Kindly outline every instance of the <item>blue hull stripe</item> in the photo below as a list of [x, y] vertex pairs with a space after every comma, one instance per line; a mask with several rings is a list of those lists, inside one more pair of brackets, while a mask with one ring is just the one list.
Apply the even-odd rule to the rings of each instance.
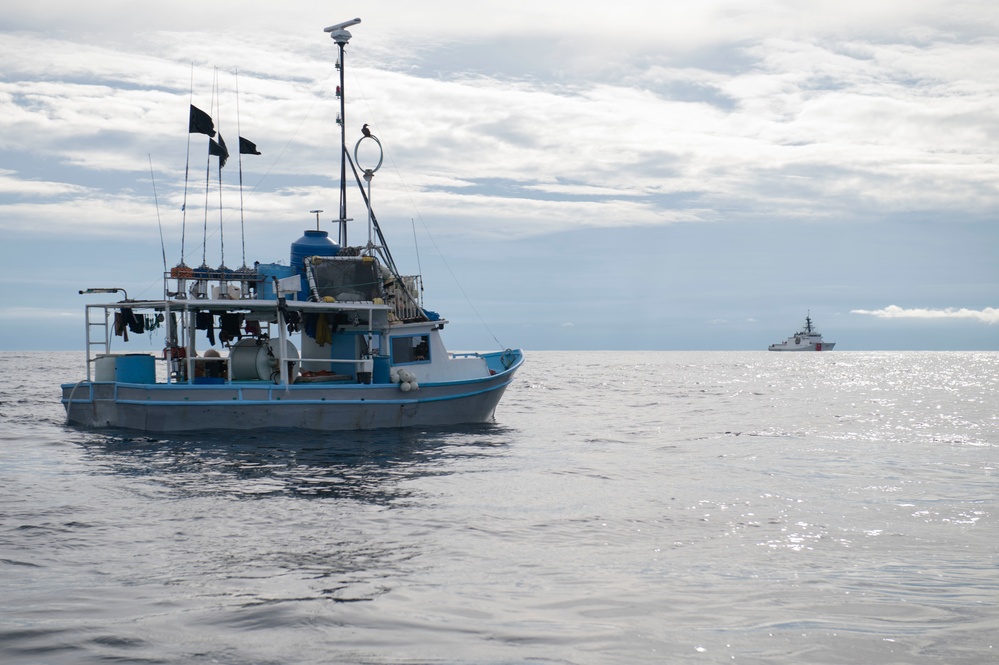
[[[451, 401], [473, 397], [503, 389], [509, 385], [510, 380], [482, 390], [438, 397], [419, 399], [379, 400], [360, 399], [350, 400], [333, 399], [321, 400], [289, 399], [247, 400], [241, 399], [192, 401], [188, 400], [127, 400], [117, 399], [117, 394], [113, 400], [116, 404], [139, 405], [150, 407], [157, 406], [251, 406], [300, 405], [323, 406], [358, 405], [401, 405]], [[91, 390], [89, 398], [72, 400], [72, 404], [91, 404], [95, 401]], [[68, 399], [61, 399], [64, 405], [70, 403]], [[217, 388], [214, 386], [199, 386], [199, 388]]]

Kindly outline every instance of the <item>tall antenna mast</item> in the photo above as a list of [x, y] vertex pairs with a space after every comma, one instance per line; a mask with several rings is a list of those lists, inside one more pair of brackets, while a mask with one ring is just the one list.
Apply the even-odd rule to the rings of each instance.
[[339, 71], [339, 84], [337, 88], [337, 95], [340, 101], [340, 108], [336, 122], [340, 125], [341, 143], [340, 196], [339, 217], [339, 242], [342, 247], [347, 246], [346, 180], [346, 169], [347, 151], [345, 129], [345, 100], [343, 92], [345, 79], [344, 72], [344, 48], [353, 35], [345, 29], [361, 22], [360, 17], [330, 26], [324, 29], [336, 43], [338, 48], [338, 57], [336, 66]]

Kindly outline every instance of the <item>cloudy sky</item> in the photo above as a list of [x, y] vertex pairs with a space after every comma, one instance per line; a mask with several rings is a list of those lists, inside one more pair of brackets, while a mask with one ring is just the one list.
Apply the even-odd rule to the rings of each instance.
[[[262, 154], [242, 158], [246, 262], [288, 262], [288, 245], [316, 222], [309, 210], [324, 209], [322, 227], [333, 232], [338, 201], [335, 45], [322, 28], [358, 16], [347, 52], [347, 131], [352, 143], [366, 122], [380, 138], [387, 157], [373, 184], [373, 202], [401, 269], [424, 274], [426, 305], [452, 321], [446, 332], [450, 348], [603, 349], [763, 349], [795, 332], [809, 311], [822, 333], [840, 349], [999, 349], [999, 6], [992, 0], [704, 0], [698, 3], [561, 1], [199, 2], [176, 0], [161, 8], [118, 0], [36, 0], [3, 10], [0, 29], [0, 349], [82, 349], [84, 287], [123, 286], [133, 298], [161, 294], [164, 245], [168, 264], [185, 263], [238, 267], [243, 261], [238, 160], [233, 156], [223, 170], [221, 224], [216, 181], [206, 190], [206, 137], [187, 133], [189, 102], [211, 113], [232, 150], [239, 133], [257, 144]], [[352, 244], [365, 241], [364, 210], [356, 198], [350, 204]]]

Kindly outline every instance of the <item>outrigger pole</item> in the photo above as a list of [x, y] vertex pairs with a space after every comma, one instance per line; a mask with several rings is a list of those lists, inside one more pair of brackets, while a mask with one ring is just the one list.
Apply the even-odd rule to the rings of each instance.
[[345, 102], [343, 93], [345, 80], [344, 69], [344, 50], [352, 35], [345, 29], [361, 22], [360, 17], [330, 26], [324, 29], [336, 43], [338, 48], [338, 56], [336, 67], [339, 72], [339, 83], [337, 91], [340, 102], [340, 109], [336, 120], [340, 126], [341, 140], [340, 198], [339, 215], [339, 244], [343, 247], [347, 246], [346, 175], [346, 165], [347, 153], [345, 127]]
[[[190, 126], [190, 120], [187, 142], [187, 153], [185, 163], [185, 174], [184, 191], [182, 209], [182, 227], [181, 248], [180, 265], [184, 265], [186, 233], [186, 208], [188, 188], [191, 135]], [[193, 109], [193, 87], [194, 65], [192, 61], [191, 66], [191, 79], [189, 97], [189, 104]]]

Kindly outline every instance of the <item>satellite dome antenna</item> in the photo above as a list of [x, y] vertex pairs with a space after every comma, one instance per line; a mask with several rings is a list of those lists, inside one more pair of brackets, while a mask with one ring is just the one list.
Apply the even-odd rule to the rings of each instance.
[[343, 62], [344, 64], [344, 48], [353, 35], [346, 29], [362, 22], [359, 17], [324, 28], [324, 32], [328, 33], [338, 46], [337, 68], [340, 76], [339, 87], [340, 110], [337, 121], [340, 126], [341, 142], [339, 229], [339, 244], [343, 247], [347, 246], [346, 180], [346, 158], [347, 154], [345, 126], [345, 80]]

